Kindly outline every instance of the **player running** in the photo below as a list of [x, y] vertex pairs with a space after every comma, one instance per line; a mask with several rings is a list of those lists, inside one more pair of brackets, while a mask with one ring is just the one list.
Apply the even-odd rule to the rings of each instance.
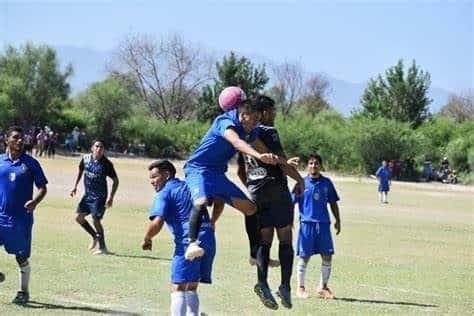
[[[100, 140], [96, 140], [92, 142], [91, 153], [84, 155], [80, 162], [78, 172], [73, 189], [71, 190], [70, 195], [72, 198], [76, 193], [79, 182], [84, 172], [84, 184], [85, 192], [77, 208], [76, 220], [84, 229], [91, 236], [92, 240], [89, 246], [89, 251], [95, 249], [98, 243], [100, 248], [92, 253], [98, 255], [108, 253], [105, 241], [104, 230], [101, 221], [104, 215], [106, 206], [108, 208], [112, 207], [114, 198], [119, 184], [119, 180], [112, 162], [104, 155], [104, 143]], [[113, 182], [112, 189], [108, 197], [107, 177], [111, 178]], [[84, 217], [91, 214], [93, 221], [94, 229]]]
[[197, 290], [199, 282], [210, 284], [212, 267], [216, 247], [214, 231], [211, 227], [209, 216], [207, 212], [203, 213], [200, 219], [201, 223], [199, 234], [200, 246], [206, 251], [203, 256], [192, 261], [185, 259], [184, 255], [188, 240], [189, 215], [193, 207], [190, 192], [185, 182], [175, 178], [176, 169], [168, 160], [158, 160], [148, 166], [150, 182], [157, 193], [149, 217], [151, 222], [143, 240], [142, 250], [152, 250], [152, 238], [158, 234], [165, 222], [174, 237], [175, 248], [172, 265], [171, 276], [171, 312], [172, 316], [199, 315], [199, 301]]
[[[20, 127], [14, 126], [9, 128], [7, 135], [7, 153], [0, 156], [0, 246], [3, 245], [7, 253], [15, 255], [19, 268], [19, 273], [20, 289], [17, 294], [12, 303], [20, 305], [24, 305], [28, 303], [29, 299], [29, 293], [30, 269], [29, 259], [31, 252], [33, 217], [33, 213], [37, 206], [46, 195], [48, 182], [38, 161], [24, 152], [23, 132]], [[34, 198], [33, 196], [33, 185], [34, 183], [38, 190]], [[4, 275], [0, 272], [0, 281], [3, 281]]]
[[332, 213], [336, 221], [334, 226], [336, 230], [336, 235], [340, 233], [341, 228], [341, 224], [338, 204], [339, 198], [337, 193], [331, 180], [320, 173], [322, 166], [322, 159], [320, 155], [314, 154], [310, 154], [308, 162], [308, 176], [304, 177], [305, 183], [305, 190], [302, 195], [294, 197], [294, 202], [298, 202], [300, 217], [300, 226], [297, 243], [297, 255], [300, 259], [297, 265], [297, 283], [298, 287], [297, 296], [300, 298], [307, 298], [308, 296], [305, 286], [305, 275], [310, 257], [316, 254], [320, 254], [322, 259], [320, 285], [317, 293], [324, 298], [333, 299], [334, 297], [328, 285], [331, 269], [331, 261], [334, 250], [330, 229], [330, 218], [327, 206], [329, 202]]

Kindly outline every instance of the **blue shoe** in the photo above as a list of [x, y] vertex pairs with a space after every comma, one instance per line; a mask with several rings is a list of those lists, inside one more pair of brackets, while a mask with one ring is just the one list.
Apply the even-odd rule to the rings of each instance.
[[266, 307], [273, 310], [277, 310], [278, 309], [278, 305], [276, 301], [271, 292], [271, 291], [267, 284], [257, 283], [254, 288], [254, 291]]
[[290, 289], [285, 286], [281, 285], [280, 285], [278, 290], [276, 293], [278, 297], [280, 297], [282, 305], [287, 308], [290, 309], [292, 308], [291, 293]]

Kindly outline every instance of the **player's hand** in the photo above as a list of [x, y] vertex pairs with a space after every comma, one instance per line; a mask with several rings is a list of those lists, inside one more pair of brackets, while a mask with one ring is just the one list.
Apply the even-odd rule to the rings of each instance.
[[152, 240], [150, 239], [144, 239], [142, 243], [142, 250], [147, 250], [151, 251], [152, 249]]
[[27, 201], [24, 205], [24, 206], [27, 210], [29, 213], [33, 212], [36, 207], [38, 203], [37, 202], [33, 200], [31, 200]]
[[288, 164], [296, 168], [298, 167], [300, 160], [300, 158], [298, 157], [292, 157], [287, 160], [287, 164]]
[[77, 191], [77, 188], [73, 188], [70, 192], [70, 197], [74, 197]]
[[336, 231], [336, 235], [337, 235], [339, 234], [341, 230], [341, 226], [339, 221], [336, 221], [334, 225], [334, 227]]
[[106, 203], [106, 207], [109, 208], [111, 208], [113, 205], [113, 199], [111, 198], [109, 198]]
[[279, 158], [278, 156], [271, 153], [266, 153], [258, 155], [260, 156], [257, 158], [264, 163], [269, 164], [270, 164], [274, 165], [279, 163]]

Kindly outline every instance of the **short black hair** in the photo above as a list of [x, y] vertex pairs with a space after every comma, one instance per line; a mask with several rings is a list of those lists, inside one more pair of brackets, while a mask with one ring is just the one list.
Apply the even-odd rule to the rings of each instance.
[[155, 168], [156, 168], [160, 171], [167, 171], [171, 173], [172, 177], [174, 177], [176, 173], [176, 170], [174, 166], [170, 161], [163, 159], [153, 161], [148, 167], [149, 172], [150, 171]]
[[317, 160], [322, 167], [323, 162], [322, 158], [319, 154], [315, 153], [310, 153], [308, 156], [308, 162], [313, 159]]
[[10, 126], [7, 131], [7, 137], [12, 136], [10, 135], [14, 132], [17, 132], [23, 134], [23, 129], [19, 126], [13, 125], [15, 126]]
[[244, 110], [246, 110], [250, 112], [262, 112], [262, 108], [260, 103], [259, 102], [258, 103], [256, 98], [251, 98], [253, 99], [249, 99], [245, 100], [239, 108], [239, 109]]
[[91, 147], [92, 146], [97, 142], [100, 142], [104, 147], [105, 149], [105, 144], [103, 140], [101, 139], [93, 139], [91, 143]]
[[275, 101], [271, 98], [265, 95], [259, 95], [258, 97], [257, 95], [256, 102], [258, 103], [262, 110], [269, 109], [271, 109], [275, 107]]

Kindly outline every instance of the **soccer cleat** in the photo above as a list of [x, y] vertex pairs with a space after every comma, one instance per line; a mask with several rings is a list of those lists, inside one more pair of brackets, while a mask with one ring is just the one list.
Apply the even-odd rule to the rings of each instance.
[[101, 248], [103, 249], [99, 249], [93, 252], [92, 254], [95, 255], [105, 255], [110, 254], [110, 253], [107, 248]]
[[316, 292], [322, 297], [328, 299], [335, 299], [335, 297], [332, 293], [329, 288], [321, 288]]
[[305, 289], [305, 287], [299, 287], [296, 294], [297, 297], [303, 299], [307, 299], [309, 297], [308, 293]]
[[264, 306], [268, 308], [273, 310], [277, 310], [278, 309], [278, 305], [276, 301], [271, 292], [271, 291], [267, 284], [257, 283], [254, 288], [254, 291], [260, 299]]
[[91, 251], [97, 247], [98, 242], [97, 238], [93, 238], [90, 244], [89, 243], [89, 248], [87, 248]]
[[[270, 259], [269, 260], [268, 266], [274, 268], [274, 267], [278, 267], [280, 266], [280, 262], [278, 260]], [[252, 257], [250, 257], [249, 260], [249, 264], [252, 266], [256, 266], [257, 264], [257, 259]]]
[[287, 308], [290, 309], [292, 308], [291, 293], [290, 289], [282, 285], [280, 285], [278, 290], [276, 293], [278, 297], [280, 297], [282, 305]]
[[204, 249], [198, 246], [198, 242], [194, 241], [196, 242], [191, 242], [188, 246], [185, 253], [185, 258], [188, 260], [192, 260], [198, 257], [200, 257], [204, 255]]
[[21, 291], [18, 291], [16, 296], [11, 303], [19, 305], [24, 305], [28, 303], [29, 299], [29, 293]]

